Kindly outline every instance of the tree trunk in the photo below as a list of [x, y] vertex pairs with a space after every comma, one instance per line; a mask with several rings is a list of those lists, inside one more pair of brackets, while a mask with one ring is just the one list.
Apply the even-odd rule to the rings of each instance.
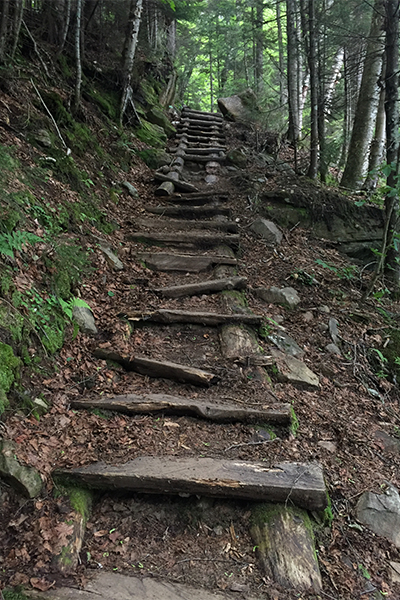
[[398, 94], [399, 76], [398, 72], [399, 66], [399, 0], [386, 0], [385, 4], [386, 12], [386, 76], [385, 80], [386, 94], [385, 104], [386, 120], [386, 136], [387, 140], [386, 163], [392, 167], [387, 177], [387, 186], [390, 190], [385, 199], [385, 208], [388, 230], [386, 266], [390, 269], [394, 282], [394, 291], [397, 296], [400, 290], [399, 243], [399, 201], [398, 197], [399, 149], [399, 99]]
[[210, 94], [210, 108], [211, 112], [213, 112], [214, 106], [214, 92], [213, 71], [213, 61], [211, 43], [211, 38], [209, 41], [209, 72]]
[[383, 39], [383, 11], [382, 0], [375, 0], [374, 10], [372, 15], [371, 26], [368, 40], [363, 72], [355, 117], [346, 165], [341, 182], [341, 186], [352, 189], [357, 189], [361, 187], [366, 173], [369, 147], [372, 137], [379, 97], [378, 79], [380, 74], [384, 48]]
[[386, 137], [385, 96], [385, 86], [384, 86], [386, 66], [386, 62], [385, 60], [382, 68], [379, 103], [376, 118], [374, 139], [371, 142], [368, 170], [369, 176], [365, 183], [365, 189], [372, 191], [375, 190], [378, 182], [378, 175], [377, 171], [379, 166], [382, 162], [384, 153]]
[[318, 84], [316, 59], [316, 41], [315, 18], [315, 0], [309, 0], [308, 6], [309, 14], [309, 31], [308, 56], [308, 60], [310, 75], [311, 116], [311, 136], [310, 159], [310, 163], [308, 171], [308, 176], [312, 179], [316, 179], [318, 172], [318, 149], [319, 145], [318, 134]]
[[263, 86], [263, 53], [264, 49], [263, 44], [263, 0], [257, 0], [256, 7], [255, 32], [254, 31], [255, 39], [255, 69], [256, 89], [257, 93], [262, 92]]
[[18, 43], [21, 26], [23, 18], [23, 11], [24, 9], [23, 0], [14, 0], [14, 12], [13, 35], [13, 39], [11, 53], [11, 59], [15, 59], [14, 58]]
[[5, 53], [7, 41], [8, 24], [9, 12], [9, 0], [3, 0], [2, 5], [1, 15], [0, 34], [0, 62], [4, 64], [5, 58]]
[[289, 121], [288, 138], [296, 147], [299, 137], [299, 102], [298, 61], [298, 51], [296, 25], [296, 0], [286, 0], [287, 14], [287, 72], [289, 115]]
[[59, 48], [57, 54], [57, 58], [62, 54], [67, 38], [70, 23], [71, 9], [71, 0], [64, 0], [63, 10], [62, 31]]
[[81, 35], [82, 13], [82, 4], [83, 0], [77, 0], [76, 9], [76, 17], [75, 40], [75, 52], [76, 70], [76, 74], [74, 94], [74, 111], [78, 110], [80, 103], [81, 96], [82, 74], [81, 51]]
[[131, 84], [132, 72], [140, 25], [143, 5], [143, 0], [131, 0], [131, 4], [128, 25], [128, 31], [125, 43], [123, 58], [123, 90], [120, 108], [120, 123], [122, 124], [124, 114], [128, 103], [131, 98], [132, 92]]
[[286, 86], [285, 82], [284, 71], [285, 73], [284, 64], [284, 50], [282, 30], [281, 16], [280, 7], [280, 0], [276, 0], [276, 13], [277, 27], [278, 37], [279, 65], [279, 82], [280, 104], [281, 107], [286, 104], [287, 100]]

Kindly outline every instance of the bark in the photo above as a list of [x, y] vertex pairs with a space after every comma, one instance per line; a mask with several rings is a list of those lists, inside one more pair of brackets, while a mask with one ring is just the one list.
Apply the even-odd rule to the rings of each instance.
[[83, 0], [77, 0], [76, 9], [75, 43], [75, 50], [76, 72], [74, 95], [74, 110], [77, 111], [79, 107], [81, 98], [82, 72], [81, 53], [81, 38], [82, 16], [82, 6]]
[[311, 116], [311, 138], [310, 159], [310, 163], [308, 171], [308, 176], [312, 179], [316, 179], [318, 172], [318, 148], [319, 144], [318, 135], [318, 84], [317, 71], [315, 18], [315, 0], [309, 0], [308, 8], [309, 10], [309, 29], [308, 60], [310, 75]]
[[148, 253], [141, 253], [136, 255], [136, 259], [144, 262], [147, 268], [155, 271], [166, 272], [187, 272], [197, 273], [208, 270], [217, 265], [232, 265], [236, 266], [238, 260], [228, 257], [213, 255], [172, 254], [159, 252], [154, 254]]
[[284, 52], [283, 39], [281, 18], [280, 5], [280, 0], [276, 0], [276, 9], [277, 31], [278, 35], [279, 67], [279, 81], [280, 103], [281, 106], [285, 105], [287, 101], [287, 96], [285, 80], [284, 73], [285, 72], [284, 65]]
[[59, 48], [57, 54], [57, 58], [62, 54], [66, 42], [69, 29], [71, 12], [71, 0], [64, 0], [63, 10], [62, 31]]
[[375, 0], [374, 10], [372, 15], [371, 26], [368, 40], [360, 89], [347, 160], [341, 183], [343, 187], [354, 189], [362, 187], [366, 172], [369, 148], [373, 134], [373, 130], [379, 99], [378, 79], [381, 71], [382, 59], [384, 49], [383, 38], [383, 26], [384, 22], [382, 0]]
[[0, 62], [4, 63], [5, 57], [5, 52], [6, 48], [8, 27], [9, 9], [9, 0], [3, 0], [2, 5], [1, 15], [0, 32]]
[[364, 187], [368, 190], [372, 191], [375, 190], [378, 182], [378, 175], [377, 170], [383, 159], [385, 147], [386, 135], [385, 99], [385, 87], [384, 82], [385, 78], [386, 64], [384, 64], [382, 70], [380, 88], [380, 96], [376, 118], [374, 139], [371, 142], [368, 170], [369, 176]]
[[259, 94], [263, 89], [263, 54], [264, 50], [263, 37], [263, 0], [257, 0], [256, 7], [255, 30], [255, 70], [256, 90]]
[[211, 112], [213, 112], [214, 106], [214, 91], [213, 70], [213, 59], [211, 45], [211, 41], [210, 39], [209, 46], [209, 72], [210, 94], [210, 108]]
[[198, 283], [175, 286], [165, 288], [155, 289], [153, 291], [160, 294], [165, 297], [171, 298], [175, 298], [198, 295], [218, 293], [224, 290], [244, 289], [247, 285], [247, 278], [234, 276], [226, 279], [221, 278]]
[[296, 145], [299, 138], [300, 131], [299, 124], [300, 119], [299, 108], [299, 93], [298, 70], [298, 53], [296, 15], [296, 0], [286, 0], [287, 14], [287, 74], [289, 117], [289, 122], [288, 137], [289, 141]]
[[11, 59], [14, 58], [18, 43], [21, 26], [23, 18], [23, 13], [24, 9], [23, 0], [14, 0], [14, 12], [13, 33], [13, 37], [11, 53]]
[[124, 114], [128, 104], [131, 99], [132, 93], [131, 83], [132, 77], [132, 72], [140, 27], [143, 4], [143, 0], [131, 0], [131, 4], [128, 25], [128, 31], [125, 43], [123, 58], [123, 90], [120, 108], [120, 123], [122, 124]]

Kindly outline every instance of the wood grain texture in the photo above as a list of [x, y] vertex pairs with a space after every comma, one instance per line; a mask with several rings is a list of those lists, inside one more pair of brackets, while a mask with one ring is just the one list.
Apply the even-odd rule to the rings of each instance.
[[247, 286], [247, 278], [243, 277], [231, 277], [224, 279], [218, 279], [202, 282], [183, 285], [167, 287], [166, 288], [154, 289], [153, 291], [160, 294], [165, 297], [174, 298], [197, 295], [217, 293], [224, 290], [243, 289]]

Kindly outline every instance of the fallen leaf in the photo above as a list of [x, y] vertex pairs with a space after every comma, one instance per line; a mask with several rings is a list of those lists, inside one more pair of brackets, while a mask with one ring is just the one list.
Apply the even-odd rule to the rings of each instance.
[[44, 592], [48, 590], [55, 585], [55, 581], [51, 582], [51, 583], [44, 578], [39, 579], [39, 578], [32, 577], [30, 580], [31, 585], [35, 588], [40, 590]]

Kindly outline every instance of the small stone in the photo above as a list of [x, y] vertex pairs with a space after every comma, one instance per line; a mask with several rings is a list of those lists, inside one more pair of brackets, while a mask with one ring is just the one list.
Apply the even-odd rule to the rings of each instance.
[[326, 314], [330, 313], [330, 309], [329, 307], [325, 305], [322, 305], [318, 307], [318, 311], [321, 313]]
[[238, 167], [238, 168], [242, 169], [246, 168], [247, 164], [247, 157], [245, 152], [244, 149], [238, 148], [230, 150], [227, 154], [227, 161], [234, 166]]
[[283, 331], [278, 331], [267, 336], [268, 340], [274, 344], [283, 352], [288, 355], [293, 356], [297, 358], [302, 358], [304, 355], [304, 351], [300, 347], [295, 341], [295, 340]]
[[51, 148], [52, 144], [49, 132], [48, 131], [44, 129], [40, 129], [35, 135], [35, 140], [41, 145], [46, 148]]
[[330, 318], [329, 321], [329, 330], [333, 343], [337, 345], [339, 344], [339, 342], [338, 321], [334, 318]]
[[320, 447], [332, 453], [336, 453], [337, 447], [335, 443], [328, 441], [321, 440], [316, 444]]
[[124, 265], [123, 264], [120, 260], [112, 251], [108, 246], [105, 246], [101, 245], [100, 247], [102, 251], [105, 255], [107, 263], [116, 271], [119, 271], [124, 269]]
[[230, 587], [230, 591], [235, 592], [245, 593], [250, 591], [250, 588], [248, 584], [241, 583], [237, 582], [233, 582]]
[[134, 198], [139, 198], [139, 193], [135, 187], [128, 182], [126, 181], [125, 181], [120, 184], [128, 191], [128, 193]]
[[282, 324], [284, 320], [284, 316], [282, 315], [277, 315], [273, 317], [273, 321], [274, 321], [278, 324]]
[[214, 532], [216, 536], [222, 536], [224, 532], [222, 526], [217, 526], [213, 528], [213, 532]]
[[314, 317], [313, 313], [310, 311], [306, 311], [303, 316], [303, 320], [307, 323], [313, 321]]
[[274, 359], [276, 359], [276, 367], [278, 371], [278, 377], [283, 382], [292, 383], [292, 384], [301, 388], [315, 389], [319, 388], [319, 377], [314, 373], [301, 361], [291, 356], [286, 355], [278, 350], [272, 349], [271, 354]]
[[29, 498], [34, 498], [38, 496], [42, 489], [42, 481], [39, 473], [34, 468], [27, 466], [22, 466], [15, 456], [16, 446], [12, 441], [6, 440], [0, 441], [0, 476], [6, 480], [18, 492]]
[[252, 225], [250, 228], [253, 232], [262, 237], [268, 244], [273, 246], [278, 245], [281, 243], [283, 236], [281, 232], [275, 224], [271, 221], [262, 218], [258, 218]]
[[295, 289], [291, 287], [282, 288], [280, 289], [274, 286], [270, 288], [256, 288], [252, 291], [256, 297], [260, 298], [265, 301], [270, 303], [281, 304], [291, 309], [297, 306], [300, 302], [300, 298], [297, 293]]
[[396, 583], [400, 583], [400, 562], [390, 561], [389, 564], [390, 566], [389, 571], [389, 575], [392, 582]]
[[400, 438], [396, 438], [392, 436], [381, 430], [377, 430], [374, 435], [375, 439], [383, 449], [388, 452], [400, 453]]
[[324, 333], [328, 331], [329, 329], [328, 325], [325, 323], [319, 323], [317, 327], [320, 332]]
[[390, 484], [384, 494], [378, 494], [371, 492], [365, 492], [360, 498], [356, 508], [357, 514], [357, 519], [363, 524], [367, 526], [375, 533], [388, 539], [394, 543], [397, 548], [400, 548], [400, 497], [397, 489]]
[[92, 334], [97, 334], [97, 329], [95, 325], [94, 318], [92, 313], [88, 308], [80, 306], [74, 306], [73, 311], [73, 318], [76, 322], [83, 333]]
[[219, 177], [215, 175], [211, 174], [207, 174], [205, 178], [205, 182], [209, 185], [212, 185], [216, 183], [219, 179]]
[[331, 354], [335, 354], [339, 356], [341, 356], [341, 352], [339, 348], [333, 343], [331, 343], [325, 346], [325, 350]]

